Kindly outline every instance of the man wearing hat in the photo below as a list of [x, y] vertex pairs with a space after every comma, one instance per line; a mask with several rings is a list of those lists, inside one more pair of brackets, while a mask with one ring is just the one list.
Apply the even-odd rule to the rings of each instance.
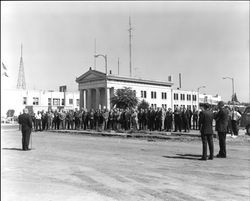
[[226, 138], [228, 123], [229, 113], [227, 109], [225, 108], [224, 107], [224, 103], [223, 101], [219, 101], [218, 104], [218, 108], [219, 110], [215, 117], [216, 121], [216, 126], [218, 134], [219, 140], [219, 145], [220, 149], [218, 154], [217, 155], [218, 158], [226, 158]]
[[22, 149], [25, 151], [30, 150], [29, 148], [29, 144], [30, 138], [32, 127], [32, 121], [31, 116], [30, 116], [27, 108], [26, 107], [23, 111], [23, 114], [19, 115], [18, 120], [19, 124], [21, 125], [22, 137]]
[[199, 160], [207, 160], [207, 145], [208, 143], [210, 153], [209, 160], [213, 160], [214, 151], [213, 138], [213, 116], [214, 116], [212, 111], [210, 109], [209, 111], [210, 105], [207, 103], [205, 103], [203, 107], [204, 107], [204, 109], [200, 114], [200, 128], [202, 143], [202, 158]]

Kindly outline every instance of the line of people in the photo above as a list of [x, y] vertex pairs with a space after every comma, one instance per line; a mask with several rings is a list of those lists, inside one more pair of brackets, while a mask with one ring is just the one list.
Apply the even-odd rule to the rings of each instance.
[[128, 130], [132, 129], [136, 130], [165, 131], [172, 132], [170, 131], [180, 132], [184, 131], [187, 132], [193, 127], [193, 129], [198, 130], [199, 128], [198, 118], [199, 119], [197, 110], [192, 111], [183, 107], [176, 107], [174, 111], [170, 108], [167, 110], [163, 108], [158, 108], [156, 109], [152, 108], [135, 110], [137, 109], [120, 109], [116, 108], [109, 110], [105, 109], [101, 110], [100, 109], [96, 110], [92, 109], [89, 111], [85, 109], [78, 110], [78, 109], [66, 111], [67, 110], [62, 109], [58, 111], [48, 110], [47, 112], [43, 111], [39, 111], [32, 114], [32, 119], [34, 131], [38, 131], [56, 129], [66, 129], [71, 130], [75, 129], [77, 130], [81, 129], [86, 130], [86, 129], [103, 130]]
[[[89, 111], [85, 109], [78, 110], [78, 109], [66, 111], [67, 110], [62, 109], [58, 111], [56, 110], [40, 111], [32, 114], [32, 119], [34, 131], [53, 130], [65, 129], [72, 130], [84, 130], [88, 129], [95, 130], [131, 130], [129, 129], [138, 130], [160, 131], [175, 132], [189, 132], [191, 129], [196, 130], [200, 130], [200, 118], [201, 113], [196, 108], [192, 111], [183, 107], [175, 107], [174, 112], [170, 107], [169, 109], [161, 108], [154, 109], [154, 108], [135, 110], [137, 109], [122, 109], [116, 108], [109, 110], [105, 109], [101, 110], [100, 109], [96, 110], [92, 109]], [[240, 114], [239, 110], [226, 107], [229, 113], [228, 124], [227, 128], [228, 132], [236, 136], [238, 135]]]

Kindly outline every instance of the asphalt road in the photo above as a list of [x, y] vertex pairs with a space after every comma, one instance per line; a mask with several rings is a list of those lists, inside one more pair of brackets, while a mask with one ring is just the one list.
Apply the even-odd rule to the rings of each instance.
[[[212, 161], [199, 161], [201, 150], [201, 143], [199, 139], [186, 140], [150, 141], [139, 139], [126, 139], [111, 137], [102, 137], [42, 132], [33, 133], [31, 151], [21, 151], [21, 135], [19, 131], [9, 129], [1, 131], [1, 183], [1, 200], [6, 201], [104, 201], [119, 200], [123, 201], [162, 200], [177, 201], [216, 200], [220, 201], [225, 200], [250, 201], [250, 173], [249, 169], [250, 163], [250, 141], [249, 136], [241, 136], [235, 139], [228, 138], [227, 146], [228, 154], [228, 159], [220, 159], [216, 158]], [[218, 151], [218, 142], [215, 138], [215, 155]]]

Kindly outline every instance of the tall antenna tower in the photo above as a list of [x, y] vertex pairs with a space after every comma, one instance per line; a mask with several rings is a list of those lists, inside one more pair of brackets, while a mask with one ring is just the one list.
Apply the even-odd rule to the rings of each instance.
[[132, 36], [131, 31], [132, 33], [131, 20], [130, 15], [129, 17], [129, 31], [128, 29], [129, 33], [129, 54], [130, 62], [129, 60], [130, 72], [130, 78], [132, 75], [132, 60], [131, 62], [132, 56], [132, 46], [131, 42]]
[[26, 84], [25, 79], [24, 68], [22, 54], [23, 47], [21, 43], [21, 55], [19, 69], [18, 78], [17, 85], [17, 89], [26, 89]]

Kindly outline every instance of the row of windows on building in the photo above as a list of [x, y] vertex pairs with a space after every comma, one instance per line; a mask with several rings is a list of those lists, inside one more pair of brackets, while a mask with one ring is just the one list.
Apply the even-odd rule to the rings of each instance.
[[[191, 96], [192, 98], [192, 100], [195, 101], [197, 100], [196, 95], [186, 94], [186, 97], [185, 94], [180, 94], [180, 100], [185, 100], [185, 99], [189, 101], [191, 101]], [[151, 99], [156, 99], [157, 97], [157, 93], [155, 91], [151, 91]], [[147, 91], [141, 91], [141, 98], [147, 98]], [[162, 99], [167, 99], [167, 94], [166, 92], [162, 92], [161, 95], [162, 95]], [[179, 100], [179, 95], [178, 93], [174, 93], [174, 100]]]
[[[185, 100], [185, 97], [186, 97], [186, 100], [191, 101], [191, 94], [186, 94], [187, 95], [185, 96], [185, 94], [181, 94], [180, 95], [180, 100]], [[179, 94], [178, 93], [174, 93], [174, 100], [179, 100]], [[192, 100], [195, 101], [197, 100], [196, 95], [192, 95]]]
[[[186, 105], [188, 106], [175, 104], [174, 107], [174, 108], [179, 107], [186, 108], [192, 110], [193, 110], [197, 107], [195, 105], [191, 106], [193, 105]], [[166, 104], [162, 104], [161, 107], [165, 109], [168, 109], [168, 105]], [[157, 104], [151, 104], [151, 107], [156, 109], [158, 107]]]
[[[48, 98], [48, 106], [60, 106], [60, 103], [61, 101], [61, 105], [65, 105], [65, 100], [63, 99], [60, 100], [59, 98]], [[33, 105], [39, 105], [39, 98], [37, 97], [33, 97]], [[26, 105], [27, 105], [27, 97], [23, 97], [23, 104]], [[71, 105], [73, 105], [73, 99], [67, 99], [69, 100], [68, 104]], [[79, 105], [79, 99], [76, 99], [76, 103], [78, 107]]]
[[[156, 99], [157, 97], [157, 93], [155, 91], [151, 91], [151, 99]], [[141, 91], [141, 98], [147, 98], [147, 92], [145, 91]], [[162, 99], [167, 99], [167, 93], [166, 92], [162, 92]]]

